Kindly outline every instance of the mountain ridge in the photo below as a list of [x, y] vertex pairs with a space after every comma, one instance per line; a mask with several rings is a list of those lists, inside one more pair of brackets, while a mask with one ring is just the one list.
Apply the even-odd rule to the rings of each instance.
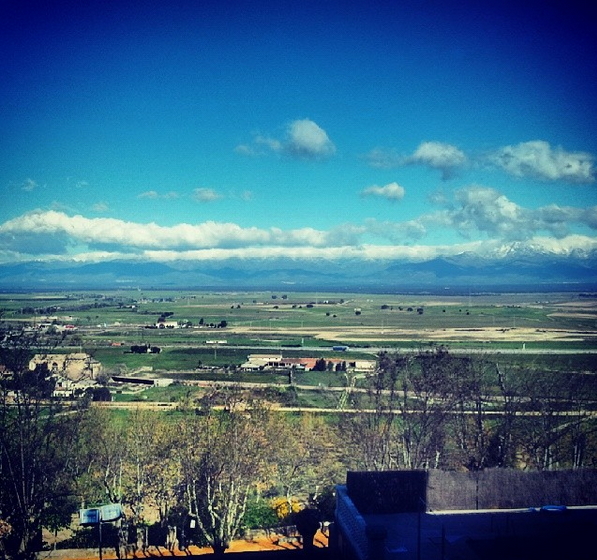
[[131, 260], [114, 260], [95, 263], [53, 262], [0, 263], [0, 288], [4, 290], [70, 287], [78, 288], [117, 287], [132, 285], [147, 287], [203, 287], [256, 288], [278, 286], [322, 289], [326, 287], [382, 288], [398, 285], [408, 287], [432, 287], [467, 285], [489, 286], [512, 285], [597, 285], [597, 254], [594, 250], [579, 256], [542, 252], [530, 252], [512, 250], [499, 258], [483, 257], [469, 253], [417, 261], [410, 260], [302, 259], [279, 257], [271, 259], [230, 259], [219, 261], [202, 261], [142, 262]]

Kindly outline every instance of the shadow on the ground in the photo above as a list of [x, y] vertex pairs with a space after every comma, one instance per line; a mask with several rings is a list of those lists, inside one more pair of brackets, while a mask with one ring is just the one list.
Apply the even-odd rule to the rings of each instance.
[[[225, 557], [244, 555], [246, 560], [288, 560], [328, 559], [335, 558], [328, 548], [316, 548], [309, 550], [304, 550], [299, 548], [293, 550], [265, 551], [230, 552], [225, 554]], [[205, 560], [213, 555], [206, 554], [191, 556], [187, 556], [186, 559]]]

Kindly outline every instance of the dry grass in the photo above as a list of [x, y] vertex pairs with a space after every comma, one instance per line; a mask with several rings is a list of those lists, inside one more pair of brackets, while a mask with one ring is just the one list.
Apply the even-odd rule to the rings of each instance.
[[[559, 341], [581, 341], [591, 337], [597, 339], [597, 331], [593, 333], [582, 332], [564, 329], [539, 329], [522, 327], [500, 328], [496, 327], [462, 328], [414, 329], [398, 329], [389, 327], [356, 326], [352, 327], [341, 327], [325, 329], [285, 329], [286, 333], [290, 332], [298, 337], [313, 337], [321, 340], [366, 342], [381, 341], [385, 342], [421, 340], [432, 341], [439, 340], [443, 341], [448, 340], [456, 341], [460, 340], [506, 342]], [[274, 335], [276, 331], [257, 327], [232, 327], [229, 332], [246, 335], [260, 335], [269, 334]]]

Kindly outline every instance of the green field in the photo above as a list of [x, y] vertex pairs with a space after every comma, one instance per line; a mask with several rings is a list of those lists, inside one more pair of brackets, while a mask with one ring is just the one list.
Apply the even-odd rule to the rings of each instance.
[[[529, 350], [533, 357], [520, 353], [516, 360], [539, 360], [542, 351], [550, 354], [549, 363], [555, 363], [551, 357], [577, 352], [578, 358], [568, 358], [580, 362], [591, 362], [591, 356], [583, 360], [582, 353], [597, 351], [597, 296], [571, 293], [524, 293], [502, 294], [472, 293], [465, 295], [368, 294], [358, 293], [147, 291], [123, 290], [103, 293], [91, 292], [16, 294], [0, 294], [0, 312], [4, 328], [38, 328], [43, 325], [58, 329], [68, 324], [77, 326], [76, 331], [66, 336], [58, 350], [68, 352], [76, 349], [90, 353], [110, 371], [132, 372], [141, 368], [158, 372], [195, 370], [207, 366], [234, 368], [243, 363], [250, 352], [276, 352], [288, 356], [338, 355], [331, 351], [331, 346], [343, 344], [351, 348], [344, 354], [347, 359], [370, 358], [380, 349], [415, 351], [442, 344], [453, 350], [496, 353]], [[161, 354], [131, 354], [130, 346], [147, 344], [162, 348]], [[187, 328], [155, 328], [160, 320], [173, 322]], [[579, 367], [590, 370], [592, 366], [587, 363]]]
[[[153, 325], [161, 314], [169, 313], [172, 320], [210, 323], [225, 320], [234, 326], [249, 325], [269, 328], [276, 326], [293, 328], [347, 325], [419, 327], [429, 325], [435, 328], [488, 326], [507, 327], [535, 326], [539, 328], [596, 329], [596, 317], [572, 318], [550, 316], [564, 304], [573, 303], [580, 306], [594, 304], [596, 299], [569, 293], [531, 294], [482, 294], [458, 296], [380, 294], [273, 293], [269, 292], [146, 292], [125, 291], [102, 294], [85, 292], [65, 294], [0, 294], [0, 305], [4, 320], [16, 320], [41, 321], [44, 317], [71, 318], [78, 326], [129, 325]], [[424, 309], [422, 316], [417, 313], [418, 307]]]
[[[157, 411], [171, 419], [185, 410], [201, 415], [208, 400], [212, 405], [228, 391], [236, 391], [247, 404], [257, 397], [272, 406], [293, 410], [297, 415], [309, 410], [339, 424], [346, 421], [344, 414], [375, 410], [377, 396], [373, 386], [382, 377], [369, 374], [367, 368], [333, 371], [246, 371], [241, 367], [251, 354], [332, 359], [345, 361], [376, 360], [384, 350], [398, 354], [403, 384], [410, 374], [420, 372], [425, 358], [442, 355], [437, 349], [446, 347], [452, 364], [440, 374], [450, 384], [474, 371], [481, 391], [487, 427], [499, 420], [488, 414], [503, 413], [507, 396], [515, 393], [517, 412], [538, 415], [577, 411], [580, 407], [592, 426], [597, 404], [597, 294], [482, 294], [460, 295], [281, 293], [261, 292], [149, 292], [124, 291], [112, 293], [0, 294], [1, 331], [30, 334], [45, 353], [85, 353], [101, 364], [102, 383], [107, 383], [112, 401], [107, 410], [121, 419], [136, 408]], [[422, 405], [420, 396], [399, 383], [395, 388], [404, 395], [404, 401], [395, 400], [392, 405], [416, 409]], [[159, 347], [159, 352], [133, 353], [134, 346]], [[113, 381], [118, 376], [143, 378], [143, 383]], [[168, 386], [148, 386], [149, 379], [164, 383], [170, 379]], [[159, 323], [170, 324], [173, 328], [157, 328]]]
[[[593, 299], [570, 293], [538, 294], [483, 294], [467, 296], [439, 296], [433, 295], [293, 293], [277, 294], [269, 292], [240, 293], [236, 292], [204, 293], [198, 292], [131, 292], [51, 294], [0, 294], [0, 306], [5, 321], [41, 321], [45, 318], [71, 319], [74, 324], [87, 327], [116, 325], [147, 326], [155, 323], [160, 315], [168, 313], [169, 319], [197, 324], [202, 320], [206, 324], [225, 320], [232, 326], [248, 326], [270, 328], [328, 327], [341, 325], [388, 326], [446, 328], [493, 326], [507, 328], [529, 326], [540, 328], [596, 329], [596, 317], [553, 317], [553, 313], [561, 309], [562, 304], [571, 303], [578, 305], [596, 303]], [[422, 314], [417, 313], [418, 308], [424, 309]]]

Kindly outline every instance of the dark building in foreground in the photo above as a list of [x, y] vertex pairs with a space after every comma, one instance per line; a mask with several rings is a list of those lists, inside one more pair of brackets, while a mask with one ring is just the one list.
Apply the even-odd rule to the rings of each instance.
[[337, 486], [336, 526], [336, 557], [348, 560], [457, 560], [519, 560], [592, 559], [597, 557], [597, 470], [533, 472], [496, 469], [463, 473], [430, 471], [348, 472], [346, 485]]

